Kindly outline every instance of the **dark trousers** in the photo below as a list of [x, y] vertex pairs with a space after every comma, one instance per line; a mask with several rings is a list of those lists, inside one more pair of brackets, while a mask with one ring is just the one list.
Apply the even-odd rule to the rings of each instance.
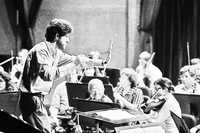
[[51, 131], [51, 126], [48, 120], [48, 117], [46, 109], [43, 104], [43, 100], [44, 96], [40, 94], [39, 94], [25, 93], [22, 92], [21, 94], [20, 103], [19, 103], [23, 118], [23, 120], [24, 120], [30, 124], [34, 127], [46, 133], [50, 133]]

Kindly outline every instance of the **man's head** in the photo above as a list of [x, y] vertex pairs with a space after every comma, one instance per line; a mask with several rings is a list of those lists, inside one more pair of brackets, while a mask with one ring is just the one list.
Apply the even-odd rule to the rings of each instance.
[[47, 41], [52, 42], [50, 43], [56, 42], [57, 46], [62, 50], [64, 50], [66, 46], [69, 42], [70, 41], [69, 34], [72, 33], [73, 29], [72, 25], [70, 24], [71, 23], [65, 20], [61, 19], [54, 18], [56, 19], [51, 20], [49, 24], [46, 29], [46, 33], [45, 36]]

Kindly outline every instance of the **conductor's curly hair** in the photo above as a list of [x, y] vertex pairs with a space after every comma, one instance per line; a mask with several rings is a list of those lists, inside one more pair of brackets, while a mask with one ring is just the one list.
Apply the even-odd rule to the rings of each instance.
[[70, 24], [71, 23], [65, 20], [61, 19], [54, 18], [56, 19], [51, 20], [46, 29], [45, 37], [47, 41], [52, 42], [55, 40], [56, 33], [57, 35], [58, 33], [59, 37], [64, 36], [67, 34], [72, 33], [73, 29], [72, 25]]

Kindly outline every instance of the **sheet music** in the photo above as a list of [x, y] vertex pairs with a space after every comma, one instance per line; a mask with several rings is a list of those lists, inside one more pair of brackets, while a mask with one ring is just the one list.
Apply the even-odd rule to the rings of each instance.
[[151, 127], [140, 128], [140, 127], [135, 128], [131, 128], [123, 130], [120, 130], [119, 133], [165, 133], [162, 127], [160, 126], [155, 126]]
[[114, 110], [108, 110], [95, 113], [97, 114], [97, 115], [110, 120], [115, 120], [130, 119], [137, 117], [135, 116], [132, 114], [131, 114], [124, 110], [118, 109]]

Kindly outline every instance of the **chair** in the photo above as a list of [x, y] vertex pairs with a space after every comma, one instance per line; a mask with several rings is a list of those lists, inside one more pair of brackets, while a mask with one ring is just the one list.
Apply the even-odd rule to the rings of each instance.
[[192, 115], [190, 114], [182, 114], [182, 117], [187, 125], [189, 129], [190, 129], [195, 126], [196, 126], [197, 122], [196, 118]]
[[190, 133], [190, 131], [188, 127], [183, 118], [178, 117], [176, 114], [171, 111], [170, 113], [171, 113], [172, 118], [174, 121], [176, 125], [176, 126], [178, 129], [180, 133]]

